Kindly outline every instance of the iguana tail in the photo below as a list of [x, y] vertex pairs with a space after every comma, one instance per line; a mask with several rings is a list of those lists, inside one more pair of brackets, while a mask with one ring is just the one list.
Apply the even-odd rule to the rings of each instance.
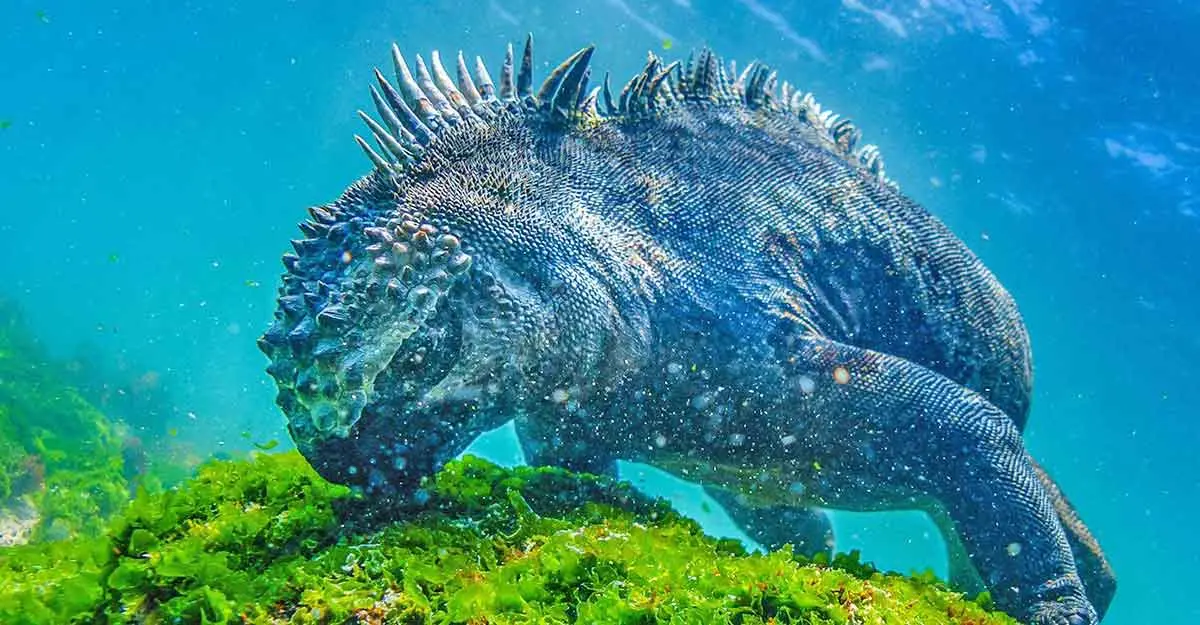
[[1103, 617], [1116, 591], [1116, 579], [1112, 568], [1096, 540], [1082, 521], [1075, 509], [1063, 494], [1051, 477], [1035, 462], [1031, 460], [1034, 470], [1051, 499], [1071, 547], [1079, 576], [1083, 582], [1088, 599], [1101, 617]]

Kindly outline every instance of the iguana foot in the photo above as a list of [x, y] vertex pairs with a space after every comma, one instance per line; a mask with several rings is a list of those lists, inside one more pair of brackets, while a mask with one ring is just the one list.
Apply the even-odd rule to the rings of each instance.
[[1031, 625], [1096, 625], [1100, 622], [1096, 613], [1087, 602], [1066, 600], [1037, 603], [1032, 607], [1030, 621]]

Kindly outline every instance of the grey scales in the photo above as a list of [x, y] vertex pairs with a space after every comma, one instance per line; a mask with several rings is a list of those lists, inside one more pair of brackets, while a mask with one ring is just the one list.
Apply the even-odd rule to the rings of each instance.
[[573, 54], [535, 86], [531, 38], [518, 59], [510, 47], [495, 81], [481, 59], [456, 58], [453, 78], [438, 54], [410, 63], [393, 45], [394, 81], [377, 70], [370, 95], [378, 116], [361, 113], [371, 139], [355, 138], [375, 168], [330, 204], [314, 207], [287, 255], [274, 322], [260, 339], [295, 444], [321, 474], [387, 503], [421, 496], [421, 482], [480, 435], [513, 419], [528, 463], [613, 475], [618, 459], [645, 462], [701, 484], [753, 538], [771, 549], [788, 543], [808, 554], [830, 550], [830, 524], [821, 508], [859, 510], [920, 509], [935, 519], [948, 545], [953, 585], [965, 591], [989, 590], [999, 608], [1032, 624], [1098, 624], [1116, 589], [1111, 568], [1079, 516], [1026, 450], [1021, 434], [1030, 408], [1031, 360], [1028, 335], [1012, 298], [962, 241], [886, 177], [878, 149], [859, 145], [860, 130], [757, 62], [738, 69], [706, 49], [668, 65], [651, 53], [643, 70], [617, 90], [607, 74], [591, 89], [593, 46]]

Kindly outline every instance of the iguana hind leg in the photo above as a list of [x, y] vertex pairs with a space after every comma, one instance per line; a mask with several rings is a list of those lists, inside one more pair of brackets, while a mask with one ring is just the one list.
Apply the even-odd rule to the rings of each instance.
[[809, 497], [829, 507], [868, 509], [936, 506], [945, 512], [984, 583], [1001, 609], [1040, 625], [1095, 625], [1099, 619], [1085, 594], [1066, 535], [1052, 501], [1027, 454], [1017, 428], [1005, 414], [976, 393], [940, 375], [904, 359], [811, 336], [796, 345], [795, 374], [808, 382], [792, 384], [797, 432], [806, 437], [805, 451], [817, 455], [817, 471], [797, 471], [796, 478], [805, 481]]

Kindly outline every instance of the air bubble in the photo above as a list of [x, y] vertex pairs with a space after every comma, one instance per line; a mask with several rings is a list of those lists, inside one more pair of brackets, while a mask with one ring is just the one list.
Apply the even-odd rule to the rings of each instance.
[[807, 376], [799, 376], [798, 381], [799, 390], [804, 394], [810, 394], [814, 392], [816, 384], [814, 380]]

